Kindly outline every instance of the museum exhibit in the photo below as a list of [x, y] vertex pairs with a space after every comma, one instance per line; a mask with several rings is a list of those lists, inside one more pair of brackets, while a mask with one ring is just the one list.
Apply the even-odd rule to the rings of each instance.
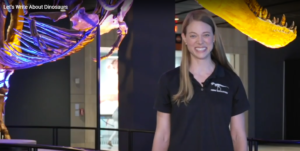
[[[297, 97], [299, 77], [300, 53], [299, 49], [300, 41], [297, 35], [297, 27], [300, 23], [300, 0], [276, 0], [272, 1], [256, 0], [143, 0], [0, 0], [0, 101], [0, 151], [50, 150], [87, 151], [170, 151], [166, 149], [158, 150], [153, 149], [158, 113], [154, 106], [161, 76], [168, 71], [183, 66], [185, 42], [183, 38], [185, 18], [193, 11], [202, 11], [210, 15], [215, 25], [214, 32], [218, 33], [217, 40], [222, 39], [226, 59], [243, 84], [251, 107], [244, 114], [245, 129], [247, 137], [247, 151], [299, 151], [300, 134], [298, 118], [300, 102]], [[190, 151], [203, 151], [196, 148]], [[213, 49], [218, 46], [214, 42]], [[228, 132], [232, 128], [228, 124]], [[180, 143], [185, 142], [183, 137]]]

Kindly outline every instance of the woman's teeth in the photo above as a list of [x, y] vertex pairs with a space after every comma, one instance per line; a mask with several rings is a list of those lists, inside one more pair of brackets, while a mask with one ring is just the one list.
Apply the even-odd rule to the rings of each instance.
[[197, 51], [205, 51], [206, 49], [206, 47], [202, 48], [196, 48]]

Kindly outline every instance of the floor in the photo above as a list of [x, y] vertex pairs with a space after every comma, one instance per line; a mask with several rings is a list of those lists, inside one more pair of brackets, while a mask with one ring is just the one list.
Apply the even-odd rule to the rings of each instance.
[[[300, 144], [298, 145], [259, 145], [258, 151], [300, 151]], [[103, 150], [116, 151], [120, 151], [118, 150], [118, 146], [117, 144], [113, 144], [113, 146], [111, 147], [105, 143], [102, 143], [101, 145], [101, 149]], [[44, 150], [40, 150], [38, 151], [42, 151]], [[254, 149], [252, 150], [254, 151]]]
[[[260, 146], [258, 151], [299, 151], [300, 149], [300, 144], [299, 147], [293, 146], [287, 146], [283, 147], [277, 146]], [[37, 151], [54, 151], [52, 150], [46, 150], [40, 149]], [[117, 150], [111, 149], [110, 151], [119, 151]]]
[[273, 146], [269, 145], [260, 145], [258, 149], [258, 151], [300, 151], [300, 144], [298, 145], [271, 145]]
[[111, 148], [111, 146], [102, 144], [100, 149], [103, 150], [116, 151], [118, 151], [118, 146], [117, 145], [113, 145]]
[[[297, 145], [283, 145], [285, 146], [279, 145], [260, 145], [258, 151], [300, 151], [300, 143], [297, 147]], [[110, 146], [106, 145], [108, 146], [104, 145], [100, 147], [102, 148], [100, 149], [111, 149], [109, 150], [112, 151], [118, 151], [117, 146], [110, 148], [108, 147]]]

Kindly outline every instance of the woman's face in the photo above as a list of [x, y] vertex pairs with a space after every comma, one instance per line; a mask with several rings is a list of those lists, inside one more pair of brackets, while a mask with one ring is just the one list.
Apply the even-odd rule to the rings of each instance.
[[187, 30], [186, 35], [184, 34], [182, 34], [183, 39], [187, 46], [188, 50], [191, 54], [193, 58], [200, 59], [205, 59], [209, 57], [214, 45], [215, 37], [212, 30], [211, 26], [201, 21], [193, 21], [187, 26]]

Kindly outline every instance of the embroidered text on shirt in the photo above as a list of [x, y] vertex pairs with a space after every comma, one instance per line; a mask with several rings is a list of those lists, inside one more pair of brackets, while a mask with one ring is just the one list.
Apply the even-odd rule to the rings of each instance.
[[211, 86], [212, 85], [216, 87], [215, 89], [211, 89], [211, 91], [216, 92], [218, 92], [228, 94], [228, 92], [223, 90], [225, 89], [223, 88], [228, 88], [229, 90], [229, 87], [218, 83], [211, 82]]

